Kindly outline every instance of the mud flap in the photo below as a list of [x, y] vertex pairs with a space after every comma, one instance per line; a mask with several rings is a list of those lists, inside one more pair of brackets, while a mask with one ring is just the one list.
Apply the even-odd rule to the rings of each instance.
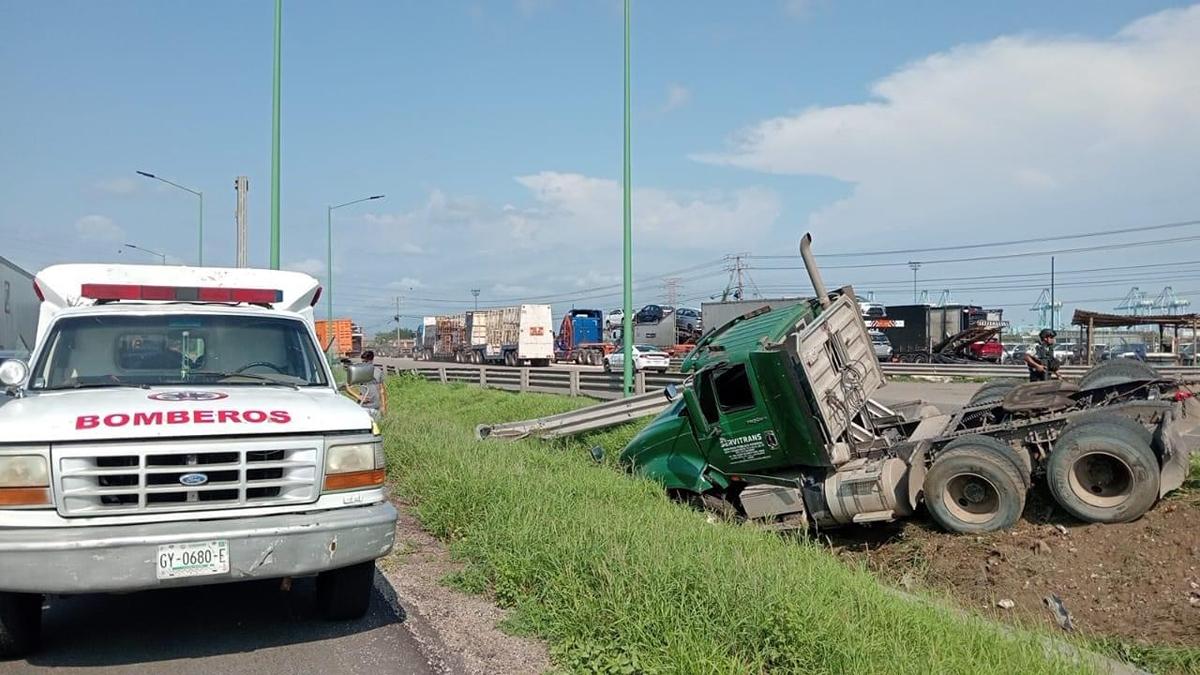
[[927, 471], [926, 461], [931, 444], [927, 440], [918, 443], [908, 459], [907, 493], [909, 505], [914, 511], [921, 500], [923, 489], [923, 484]]
[[1196, 406], [1192, 407], [1190, 419], [1180, 419], [1180, 415], [1174, 410], [1165, 417], [1155, 430], [1153, 441], [1154, 447], [1160, 453], [1161, 465], [1159, 498], [1163, 497], [1168, 493], [1182, 486], [1190, 470], [1190, 450], [1183, 435], [1196, 425]]

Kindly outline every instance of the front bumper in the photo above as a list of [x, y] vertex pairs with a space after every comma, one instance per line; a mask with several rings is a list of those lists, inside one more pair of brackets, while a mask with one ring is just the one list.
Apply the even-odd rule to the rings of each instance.
[[[393, 545], [397, 512], [389, 502], [371, 505], [314, 512], [207, 521], [189, 521], [96, 527], [0, 529], [0, 591], [60, 594], [125, 591], [223, 583], [251, 579], [308, 575], [375, 559], [388, 553]], [[229, 574], [160, 580], [155, 576], [158, 545], [215, 540], [228, 540], [230, 560]]]

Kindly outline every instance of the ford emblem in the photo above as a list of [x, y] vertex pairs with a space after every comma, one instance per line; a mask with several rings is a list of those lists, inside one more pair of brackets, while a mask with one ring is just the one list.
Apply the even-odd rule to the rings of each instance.
[[188, 473], [179, 477], [179, 483], [186, 486], [201, 486], [208, 482], [208, 476], [201, 473]]

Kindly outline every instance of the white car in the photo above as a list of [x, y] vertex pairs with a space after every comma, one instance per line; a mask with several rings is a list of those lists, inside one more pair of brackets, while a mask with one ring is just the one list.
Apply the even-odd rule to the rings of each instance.
[[[651, 371], [666, 372], [670, 364], [670, 355], [656, 347], [649, 345], [633, 345], [634, 358], [633, 363], [634, 371]], [[622, 371], [624, 367], [624, 353], [620, 349], [605, 357], [604, 368], [606, 372]]]
[[624, 314], [622, 309], [614, 309], [608, 313], [605, 319], [605, 327], [608, 329], [618, 329], [622, 327]]

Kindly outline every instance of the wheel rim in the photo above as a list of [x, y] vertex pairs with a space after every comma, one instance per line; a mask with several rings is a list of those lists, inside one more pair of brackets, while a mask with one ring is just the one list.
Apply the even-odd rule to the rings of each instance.
[[1095, 452], [1081, 456], [1074, 464], [1068, 475], [1068, 482], [1072, 491], [1081, 501], [1098, 508], [1113, 508], [1125, 502], [1131, 495], [1134, 482], [1133, 470], [1121, 459], [1109, 453]]
[[1000, 509], [1000, 492], [993, 483], [981, 475], [973, 473], [962, 473], [952, 477], [947, 483], [943, 495], [943, 502], [946, 508], [955, 518], [968, 523], [979, 524], [987, 522], [997, 515]]

